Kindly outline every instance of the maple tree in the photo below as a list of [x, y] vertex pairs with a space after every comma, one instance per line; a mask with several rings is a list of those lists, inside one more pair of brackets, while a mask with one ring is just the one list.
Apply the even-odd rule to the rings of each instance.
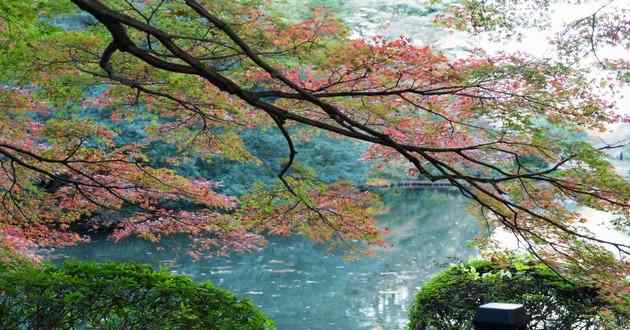
[[[617, 280], [628, 275], [630, 246], [591, 234], [577, 227], [586, 219], [573, 204], [595, 208], [627, 219], [630, 215], [630, 184], [614, 171], [604, 152], [619, 145], [594, 146], [573, 136], [623, 120], [605, 93], [595, 88], [583, 68], [563, 61], [540, 60], [521, 54], [488, 55], [479, 49], [464, 57], [452, 58], [430, 47], [416, 45], [404, 38], [349, 39], [349, 29], [325, 9], [314, 9], [312, 17], [296, 23], [267, 8], [266, 1], [69, 0], [63, 1], [6, 2], [0, 17], [0, 42], [6, 46], [0, 54], [0, 105], [0, 184], [1, 190], [0, 237], [4, 245], [24, 252], [35, 246], [72, 244], [85, 238], [70, 229], [73, 223], [111, 209], [123, 212], [111, 234], [116, 240], [134, 234], [157, 241], [161, 235], [182, 233], [194, 236], [197, 249], [250, 251], [265, 243], [262, 234], [303, 234], [318, 240], [362, 241], [371, 244], [382, 244], [382, 233], [375, 220], [375, 196], [342, 182], [325, 185], [294, 161], [297, 152], [292, 127], [299, 125], [372, 144], [363, 158], [386, 164], [405, 165], [410, 174], [429, 180], [449, 182], [472, 201], [471, 211], [488, 227], [503, 226], [553, 269], [601, 284], [610, 294], [627, 294], [627, 282]], [[233, 160], [256, 161], [240, 140], [239, 131], [266, 126], [280, 130], [287, 144], [287, 160], [278, 174], [278, 186], [259, 186], [238, 200], [218, 194], [211, 179], [191, 179], [178, 174], [170, 165], [190, 159], [220, 155]], [[81, 29], [62, 29], [51, 23], [55, 18], [80, 12], [90, 14], [96, 21]], [[122, 139], [121, 124], [145, 121], [144, 135], [127, 142]], [[176, 156], [157, 163], [147, 151], [159, 143], [176, 147]], [[467, 16], [467, 8], [459, 7], [446, 23]], [[615, 249], [622, 258], [614, 258], [603, 246]], [[483, 17], [482, 23], [497, 22]]]

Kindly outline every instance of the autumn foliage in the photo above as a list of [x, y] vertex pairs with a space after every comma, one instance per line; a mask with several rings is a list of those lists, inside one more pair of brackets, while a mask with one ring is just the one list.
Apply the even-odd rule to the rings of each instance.
[[[118, 240], [133, 234], [157, 241], [162, 235], [185, 234], [195, 238], [194, 256], [202, 249], [221, 252], [252, 250], [264, 244], [263, 234], [303, 234], [317, 240], [382, 244], [383, 238], [374, 219], [378, 205], [374, 196], [342, 182], [325, 184], [295, 163], [295, 125], [371, 143], [363, 159], [399, 166], [422, 179], [448, 182], [472, 200], [471, 209], [486, 227], [504, 226], [545, 262], [563, 272], [571, 270], [592, 281], [610, 283], [609, 291], [629, 289], [605, 280], [611, 274], [628, 274], [628, 263], [611, 257], [604, 273], [586, 271], [609, 253], [600, 246], [612, 247], [619, 255], [628, 255], [629, 246], [594, 236], [578, 228], [584, 217], [572, 204], [590, 207], [627, 218], [630, 210], [630, 186], [611, 166], [604, 153], [617, 145], [593, 146], [574, 137], [622, 120], [604, 91], [595, 88], [584, 70], [561, 61], [540, 60], [516, 53], [488, 54], [479, 49], [455, 58], [428, 46], [420, 46], [403, 37], [391, 40], [378, 37], [367, 40], [350, 39], [348, 28], [325, 9], [315, 9], [308, 20], [290, 21], [267, 7], [265, 1], [70, 1], [5, 2], [0, 22], [0, 40], [6, 45], [0, 54], [0, 144], [1, 240], [9, 247], [26, 253], [42, 246], [73, 244], [86, 238], [71, 230], [72, 224], [86, 221], [93, 226], [111, 225], [111, 238]], [[238, 161], [258, 161], [245, 147], [238, 132], [265, 126], [282, 132], [287, 144], [287, 160], [278, 174], [278, 186], [258, 187], [239, 200], [216, 193], [212, 178], [188, 178], [177, 173], [172, 166], [192, 159], [219, 156]], [[55, 24], [55, 19], [81, 14], [88, 24], [78, 30]], [[174, 147], [177, 156], [158, 161], [151, 156], [150, 149], [161, 143]], [[125, 137], [124, 124], [144, 122], [143, 136]], [[112, 221], [90, 221], [94, 216], [112, 216]]]

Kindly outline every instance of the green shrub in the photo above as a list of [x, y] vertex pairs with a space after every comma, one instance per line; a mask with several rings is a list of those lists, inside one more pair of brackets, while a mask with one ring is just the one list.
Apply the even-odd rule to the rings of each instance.
[[68, 262], [58, 267], [47, 265], [40, 266], [24, 265], [17, 267], [0, 266], [0, 329], [172, 329], [263, 330], [274, 329], [273, 323], [255, 306], [248, 300], [240, 300], [228, 291], [213, 287], [210, 283], [198, 284], [188, 277], [173, 275], [165, 271], [153, 271], [150, 266], [127, 263], [102, 263]]
[[410, 321], [407, 329], [414, 330], [436, 329], [443, 330], [452, 330], [472, 329], [472, 322], [477, 307], [482, 304], [492, 302], [515, 303], [524, 304], [529, 318], [528, 329], [559, 329], [563, 330], [580, 329], [630, 329], [630, 315], [624, 306], [612, 306], [598, 296], [595, 289], [584, 286], [574, 285], [565, 281], [544, 265], [533, 262], [514, 261], [509, 267], [502, 268], [490, 262], [477, 260], [451, 267], [436, 276], [423, 286], [417, 294], [410, 311]]

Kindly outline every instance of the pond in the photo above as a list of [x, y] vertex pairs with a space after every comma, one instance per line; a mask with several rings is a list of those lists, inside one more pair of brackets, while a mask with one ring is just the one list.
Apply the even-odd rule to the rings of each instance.
[[273, 319], [280, 330], [305, 329], [317, 330], [330, 329], [402, 329], [407, 321], [407, 310], [415, 292], [424, 281], [449, 263], [468, 259], [478, 253], [468, 243], [478, 232], [477, 222], [466, 211], [467, 201], [456, 194], [441, 191], [391, 190], [382, 194], [389, 211], [380, 217], [380, 225], [389, 228], [388, 247], [380, 249], [375, 257], [365, 257], [354, 261], [346, 259], [340, 251], [328, 251], [326, 246], [315, 244], [301, 237], [272, 238], [267, 248], [257, 253], [240, 254], [194, 262], [186, 254], [187, 241], [181, 237], [165, 241], [157, 247], [148, 242], [136, 239], [129, 239], [116, 243], [106, 240], [98, 240], [89, 244], [57, 251], [58, 262], [66, 258], [103, 261], [112, 260], [139, 261], [166, 268], [175, 273], [186, 274], [199, 281], [209, 280], [219, 286], [232, 290], [242, 297], [249, 297]]

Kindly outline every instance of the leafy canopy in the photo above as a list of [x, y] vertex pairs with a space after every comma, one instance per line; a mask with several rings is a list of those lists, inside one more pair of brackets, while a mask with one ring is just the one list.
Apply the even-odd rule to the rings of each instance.
[[[578, 138], [590, 130], [602, 130], [622, 119], [606, 92], [595, 87], [587, 69], [563, 58], [541, 59], [518, 53], [488, 54], [479, 49], [454, 59], [431, 47], [415, 45], [407, 39], [350, 39], [347, 27], [323, 8], [314, 9], [310, 17], [302, 21], [287, 20], [261, 0], [223, 1], [106, 0], [108, 1], [4, 1], [0, 25], [0, 40], [5, 46], [0, 54], [0, 105], [0, 186], [1, 192], [0, 237], [5, 245], [24, 252], [37, 246], [72, 244], [85, 238], [71, 230], [73, 224], [113, 211], [120, 215], [111, 225], [112, 238], [119, 239], [135, 234], [155, 241], [165, 234], [186, 234], [196, 237], [196, 249], [224, 252], [256, 249], [263, 244], [262, 234], [303, 234], [319, 240], [381, 244], [382, 236], [374, 221], [376, 198], [344, 182], [322, 183], [312, 171], [295, 163], [296, 139], [306, 139], [317, 130], [371, 144], [362, 157], [384, 166], [398, 167], [423, 180], [448, 182], [471, 199], [471, 210], [488, 227], [505, 227], [542, 260], [559, 271], [601, 285], [610, 295], [628, 294], [628, 262], [614, 258], [601, 245], [609, 246], [622, 256], [629, 254], [629, 246], [597, 237], [577, 227], [585, 220], [576, 205], [591, 207], [627, 220], [630, 209], [630, 184], [611, 167], [605, 152], [618, 145], [593, 146]], [[242, 132], [262, 127], [279, 130], [287, 146], [287, 160], [278, 171], [278, 185], [256, 187], [239, 201], [216, 192], [217, 183], [208, 178], [183, 176], [173, 169], [182, 162], [219, 156], [233, 161], [258, 162], [241, 141]], [[512, 1], [465, 1], [455, 12], [456, 26], [512, 27], [498, 9], [478, 17], [476, 9], [509, 5]], [[167, 145], [175, 155], [158, 161], [151, 151]], [[312, 130], [298, 136], [292, 128], [298, 123]], [[131, 124], [142, 127], [132, 135], [127, 129]]]

